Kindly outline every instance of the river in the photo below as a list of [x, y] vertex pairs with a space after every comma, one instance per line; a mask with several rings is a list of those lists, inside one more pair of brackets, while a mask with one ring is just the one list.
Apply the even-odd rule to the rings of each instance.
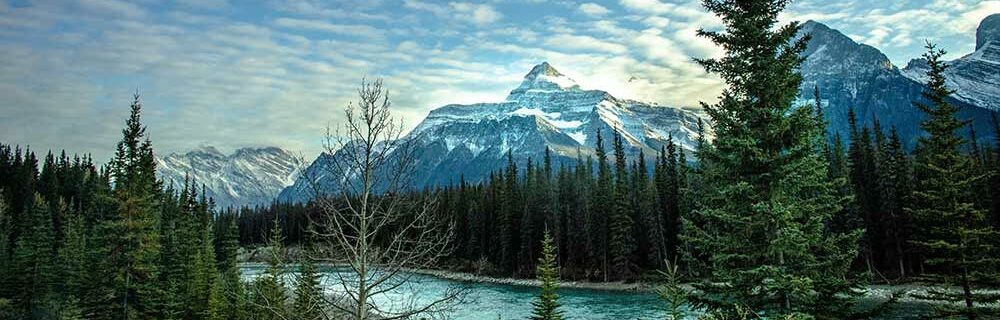
[[[465, 294], [461, 302], [451, 306], [447, 313], [435, 318], [465, 320], [528, 319], [532, 310], [532, 303], [540, 290], [535, 286], [500, 283], [452, 280], [424, 274], [409, 274], [408, 283], [373, 300], [376, 305], [403, 308], [408, 306], [425, 305], [437, 299], [450, 290], [462, 289]], [[605, 319], [622, 320], [645, 319], [665, 319], [664, 305], [655, 293], [635, 291], [590, 289], [562, 287], [558, 291], [562, 310], [567, 319]], [[894, 306], [889, 314], [878, 317], [882, 319], [915, 319], [916, 315], [928, 312], [930, 308], [926, 303], [915, 301], [911, 298], [903, 298], [900, 304]], [[331, 296], [342, 296], [343, 290], [340, 286], [339, 277], [347, 274], [346, 269], [329, 266], [320, 267], [325, 293]], [[863, 304], [881, 301], [893, 291], [926, 291], [926, 287], [912, 286], [870, 286]], [[265, 266], [258, 264], [246, 264], [241, 267], [244, 278], [249, 281], [264, 272]], [[289, 284], [295, 282], [290, 274], [285, 282]]]
[[[528, 319], [532, 310], [532, 302], [538, 294], [538, 287], [495, 283], [473, 282], [450, 280], [422, 274], [412, 274], [410, 283], [376, 300], [376, 304], [402, 305], [407, 303], [426, 304], [450, 290], [461, 288], [465, 294], [462, 303], [456, 305], [446, 314], [447, 319], [467, 320], [494, 319]], [[662, 303], [654, 293], [643, 292], [568, 288], [560, 288], [558, 292], [560, 296], [561, 309], [568, 319], [663, 319]], [[328, 294], [336, 294], [340, 292], [338, 274], [342, 269], [322, 267], [324, 286]], [[243, 271], [245, 278], [251, 279], [263, 272], [264, 268], [259, 266], [244, 266]]]

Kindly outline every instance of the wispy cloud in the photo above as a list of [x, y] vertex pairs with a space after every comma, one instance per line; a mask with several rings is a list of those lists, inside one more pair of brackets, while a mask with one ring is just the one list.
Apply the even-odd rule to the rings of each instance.
[[595, 3], [584, 3], [579, 5], [579, 10], [585, 14], [590, 16], [599, 17], [604, 16], [610, 13], [610, 10], [605, 7]]
[[[715, 76], [706, 74], [691, 58], [717, 56], [722, 51], [696, 33], [697, 28], [719, 28], [720, 20], [701, 8], [698, 0], [545, 1], [525, 0], [510, 1], [344, 0], [335, 3], [317, 0], [269, 0], [260, 4], [222, 0], [157, 2], [151, 1], [83, 0], [78, 1], [0, 2], [0, 62], [0, 133], [5, 143], [32, 144], [36, 149], [61, 148], [93, 153], [101, 160], [110, 155], [133, 90], [142, 91], [150, 134], [160, 152], [182, 151], [202, 145], [215, 145], [224, 149], [250, 145], [275, 145], [316, 154], [324, 126], [341, 120], [340, 108], [354, 100], [355, 88], [362, 77], [384, 77], [398, 112], [412, 128], [433, 108], [450, 103], [501, 101], [535, 63], [548, 61], [589, 89], [604, 89], [617, 96], [677, 106], [696, 106], [699, 101], [713, 101], [723, 86]], [[977, 22], [989, 13], [1000, 12], [1000, 1], [952, 0], [921, 0], [889, 5], [850, 0], [832, 4], [822, 0], [793, 1], [781, 21], [817, 19], [858, 39], [881, 48], [898, 64], [920, 53], [923, 39], [937, 40], [956, 56], [972, 50]]]
[[415, 0], [404, 0], [404, 6], [411, 9], [430, 12], [439, 18], [450, 19], [458, 19], [456, 20], [471, 22], [477, 25], [486, 25], [498, 21], [504, 16], [492, 6], [488, 4], [481, 4], [461, 2], [451, 2], [446, 5], [442, 5], [434, 3]]
[[354, 36], [374, 38], [379, 38], [385, 35], [383, 31], [367, 25], [353, 24], [336, 24], [320, 20], [315, 20], [288, 18], [279, 18], [274, 22], [278, 27], [297, 28], [325, 32], [348, 36]]

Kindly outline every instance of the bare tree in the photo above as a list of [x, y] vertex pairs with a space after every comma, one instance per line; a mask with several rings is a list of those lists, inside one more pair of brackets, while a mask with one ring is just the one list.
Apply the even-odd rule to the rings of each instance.
[[357, 105], [349, 104], [345, 109], [346, 118], [342, 127], [336, 130], [328, 126], [324, 146], [326, 152], [332, 156], [324, 175], [326, 179], [336, 179], [336, 184], [319, 184], [320, 177], [306, 177], [312, 182], [316, 201], [321, 213], [314, 234], [316, 240], [315, 259], [336, 264], [347, 270], [330, 276], [342, 292], [329, 300], [329, 310], [351, 319], [399, 319], [415, 317], [433, 317], [454, 305], [460, 299], [463, 289], [456, 287], [436, 293], [417, 292], [414, 283], [423, 279], [411, 271], [431, 268], [450, 252], [454, 223], [436, 215], [434, 195], [413, 191], [411, 180], [415, 165], [415, 149], [403, 137], [402, 121], [392, 117], [390, 100], [381, 80], [370, 82], [362, 79]]

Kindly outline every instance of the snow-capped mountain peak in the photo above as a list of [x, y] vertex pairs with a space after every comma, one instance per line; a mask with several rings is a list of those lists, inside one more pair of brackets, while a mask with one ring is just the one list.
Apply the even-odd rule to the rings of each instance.
[[291, 152], [275, 147], [253, 147], [241, 148], [228, 155], [211, 146], [205, 146], [185, 153], [173, 153], [157, 158], [157, 171], [161, 179], [175, 188], [181, 188], [186, 179], [193, 179], [196, 184], [205, 186], [207, 195], [213, 198], [219, 206], [234, 206], [266, 204], [272, 201], [282, 189], [294, 183], [307, 163]]
[[[911, 148], [924, 131], [919, 125], [926, 115], [912, 104], [916, 102], [927, 103], [922, 96], [926, 62], [918, 60], [912, 62], [904, 69], [896, 68], [883, 53], [874, 47], [857, 42], [835, 29], [814, 21], [808, 21], [801, 26], [800, 35], [811, 34], [811, 39], [803, 53], [804, 60], [800, 68], [803, 79], [797, 104], [802, 105], [812, 104], [814, 88], [819, 90], [830, 136], [845, 136], [850, 126], [848, 115], [851, 110], [855, 113], [859, 124], [870, 125], [877, 119], [884, 129], [895, 128], [907, 146]], [[960, 107], [959, 118], [974, 119], [977, 132], [991, 134], [993, 130], [988, 120], [995, 105], [990, 102], [990, 92], [1000, 87], [995, 81], [999, 79], [1000, 69], [995, 65], [969, 57], [968, 62], [954, 63], [948, 70], [949, 88], [958, 89], [951, 102]], [[988, 57], [993, 44], [982, 46], [979, 52]]]
[[556, 70], [547, 62], [543, 62], [532, 68], [530, 72], [526, 74], [520, 86], [511, 92], [507, 99], [509, 101], [515, 101], [527, 94], [534, 93], [542, 93], [575, 90], [580, 90], [579, 85], [572, 79]]
[[[692, 150], [698, 138], [696, 132], [699, 115], [689, 110], [617, 98], [602, 90], [583, 90], [571, 79], [557, 70], [546, 61], [533, 67], [505, 102], [462, 105], [452, 104], [433, 109], [422, 122], [404, 138], [409, 140], [417, 151], [413, 181], [416, 187], [456, 183], [461, 177], [470, 182], [486, 180], [491, 172], [506, 165], [506, 153], [510, 153], [521, 166], [531, 158], [539, 162], [548, 148], [553, 165], [566, 164], [575, 166], [578, 156], [593, 155], [599, 131], [603, 135], [605, 148], [610, 148], [613, 132], [618, 130], [626, 144], [626, 151], [630, 157], [637, 157], [640, 151], [651, 157], [670, 140], [687, 150]], [[333, 177], [341, 174], [329, 174], [327, 163], [341, 156], [339, 152], [333, 155], [321, 155], [306, 171], [305, 177], [325, 177], [316, 181], [300, 180], [283, 191], [278, 199], [286, 201], [305, 201], [314, 194], [311, 186], [329, 189], [338, 187]]]
[[[945, 72], [949, 89], [955, 90], [954, 97], [961, 101], [990, 110], [1000, 110], [1000, 14], [994, 14], [984, 19], [977, 30], [977, 42], [975, 51], [958, 59], [947, 62], [948, 67]], [[903, 72], [905, 76], [919, 82], [925, 82], [928, 69], [927, 62], [922, 58], [911, 60]]]

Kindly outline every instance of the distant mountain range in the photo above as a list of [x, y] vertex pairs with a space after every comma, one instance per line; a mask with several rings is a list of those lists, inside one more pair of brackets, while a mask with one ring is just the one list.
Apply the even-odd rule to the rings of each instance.
[[[619, 130], [631, 154], [637, 154], [640, 150], [649, 156], [655, 154], [671, 137], [684, 148], [692, 150], [696, 139], [698, 114], [691, 110], [616, 98], [607, 92], [599, 90], [583, 90], [571, 79], [546, 62], [533, 67], [524, 77], [522, 83], [509, 94], [504, 102], [463, 105], [447, 105], [434, 110], [404, 138], [413, 142], [417, 152], [414, 186], [418, 188], [426, 186], [454, 183], [461, 177], [471, 182], [482, 181], [492, 171], [506, 163], [508, 149], [521, 166], [531, 158], [539, 162], [546, 148], [551, 150], [554, 164], [575, 161], [578, 155], [591, 155], [596, 145], [597, 131], [601, 131], [609, 147], [613, 130]], [[335, 181], [344, 175], [329, 171], [328, 163], [340, 155], [322, 154], [305, 172], [313, 179], [300, 179], [280, 194], [279, 201], [301, 201], [311, 198], [313, 182], [322, 188], [335, 188]]]
[[[951, 62], [946, 70], [947, 86], [955, 91], [954, 96], [959, 100], [979, 107], [997, 111], [1000, 107], [1000, 14], [995, 14], [984, 19], [977, 30], [977, 44], [974, 52]], [[921, 83], [926, 82], [927, 62], [923, 58], [912, 60], [903, 70], [904, 75]]]
[[172, 184], [178, 189], [182, 187], [186, 179], [193, 179], [199, 186], [204, 185], [208, 196], [212, 197], [219, 207], [234, 206], [251, 206], [268, 204], [273, 201], [278, 193], [297, 179], [300, 173], [307, 165], [304, 160], [290, 152], [276, 147], [246, 148], [237, 149], [231, 154], [227, 155], [220, 152], [214, 147], [204, 147], [184, 154], [173, 153], [157, 159], [157, 170], [160, 177], [167, 184]]
[[[572, 80], [544, 61], [533, 68], [503, 102], [444, 106], [434, 109], [406, 138], [416, 145], [418, 156], [413, 186], [421, 187], [454, 183], [461, 177], [468, 181], [480, 181], [506, 163], [505, 154], [509, 149], [517, 162], [522, 165], [530, 158], [539, 160], [546, 148], [551, 149], [556, 164], [574, 161], [578, 155], [593, 155], [598, 130], [603, 131], [608, 142], [613, 129], [621, 131], [631, 156], [641, 151], [651, 156], [671, 137], [685, 149], [692, 150], [697, 137], [696, 125], [700, 115], [699, 111], [617, 98], [602, 90], [583, 90]], [[910, 62], [905, 69], [900, 69], [876, 48], [856, 42], [840, 32], [815, 21], [803, 23], [802, 35], [810, 34], [812, 39], [804, 53], [805, 60], [800, 70], [804, 78], [798, 104], [812, 103], [814, 87], [819, 89], [830, 132], [847, 138], [849, 109], [855, 111], [861, 124], [868, 125], [877, 119], [885, 129], [895, 127], [911, 148], [922, 133], [919, 124], [925, 115], [912, 104], [922, 100], [923, 83], [926, 63], [919, 59]], [[951, 102], [960, 107], [960, 117], [971, 120], [981, 139], [992, 139], [994, 130], [989, 118], [1000, 106], [1000, 14], [985, 19], [978, 30], [976, 51], [950, 63], [949, 86], [957, 91]], [[326, 190], [334, 188], [345, 175], [330, 170], [330, 164], [338, 154], [322, 154], [289, 186], [277, 195], [280, 201], [304, 201], [311, 198], [314, 185]]]
[[[896, 127], [907, 146], [912, 147], [923, 132], [919, 125], [926, 115], [913, 105], [914, 101], [926, 102], [922, 96], [925, 69], [921, 71], [920, 60], [915, 60], [905, 69], [901, 70], [891, 63], [885, 55], [874, 47], [857, 43], [838, 31], [814, 21], [803, 23], [802, 34], [810, 34], [812, 39], [804, 53], [806, 59], [800, 70], [804, 79], [800, 94], [801, 103], [811, 103], [814, 87], [819, 89], [831, 134], [840, 134], [845, 140], [848, 130], [848, 111], [853, 108], [861, 124], [870, 125], [877, 119], [884, 129]], [[976, 52], [956, 61], [949, 62], [948, 76], [953, 78], [948, 85], [957, 90], [950, 102], [960, 107], [959, 116], [964, 119], [971, 119], [981, 139], [992, 139], [994, 130], [991, 121], [991, 114], [997, 109], [1000, 93], [997, 82], [1000, 77], [998, 60], [982, 59], [997, 54], [992, 52], [1000, 48], [1000, 32], [980, 32], [977, 43], [981, 43]], [[984, 20], [983, 27], [995, 29], [998, 18], [994, 15]], [[985, 87], [991, 90], [978, 90]]]

